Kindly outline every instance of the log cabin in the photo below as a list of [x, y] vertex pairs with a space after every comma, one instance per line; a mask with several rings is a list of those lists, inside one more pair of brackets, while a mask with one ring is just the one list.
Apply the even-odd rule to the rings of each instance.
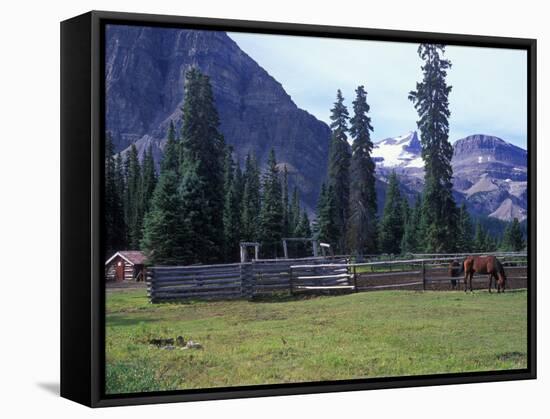
[[141, 281], [145, 280], [145, 270], [146, 256], [141, 251], [129, 250], [118, 251], [105, 262], [105, 273], [107, 281], [126, 281], [130, 280], [137, 281]]

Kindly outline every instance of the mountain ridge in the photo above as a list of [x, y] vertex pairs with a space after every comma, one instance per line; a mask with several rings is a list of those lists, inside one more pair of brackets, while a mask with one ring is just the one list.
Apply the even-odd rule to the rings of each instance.
[[262, 164], [266, 163], [269, 150], [274, 147], [279, 162], [296, 169], [289, 177], [290, 187], [297, 186], [309, 210], [313, 210], [323, 179], [316, 175], [326, 170], [330, 130], [327, 125], [296, 105], [280, 83], [243, 51], [225, 32], [109, 25], [106, 30], [106, 129], [111, 133], [117, 153], [123, 151], [132, 144], [136, 144], [140, 156], [150, 144], [156, 161], [160, 159], [170, 121], [174, 121], [177, 131], [181, 129], [181, 109], [185, 92], [184, 83], [185, 72], [194, 66], [209, 77], [220, 119], [220, 129], [227, 143], [233, 147], [236, 160], [243, 164], [248, 152], [252, 152]]

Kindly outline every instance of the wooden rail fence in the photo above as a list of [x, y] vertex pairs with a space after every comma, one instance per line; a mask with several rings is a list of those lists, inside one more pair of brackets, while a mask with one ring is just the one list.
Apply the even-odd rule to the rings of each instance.
[[[182, 266], [156, 266], [147, 269], [148, 294], [151, 302], [155, 303], [159, 302], [196, 299], [221, 299], [252, 298], [260, 296], [267, 296], [282, 292], [292, 293], [336, 291], [345, 292], [371, 291], [386, 289], [440, 289], [455, 280], [462, 285], [462, 277], [448, 277], [448, 263], [457, 257], [447, 257], [384, 261], [361, 263], [350, 263], [349, 259], [340, 256], [331, 258], [280, 259], [264, 260], [256, 260], [246, 263]], [[498, 256], [505, 268], [509, 280], [522, 281], [527, 279], [527, 259], [525, 254], [507, 254]], [[487, 275], [473, 277], [476, 282], [487, 281]]]

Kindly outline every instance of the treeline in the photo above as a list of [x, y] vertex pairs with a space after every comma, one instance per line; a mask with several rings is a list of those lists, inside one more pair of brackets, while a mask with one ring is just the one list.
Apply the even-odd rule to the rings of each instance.
[[[156, 264], [184, 264], [229, 262], [239, 260], [239, 241], [260, 241], [262, 257], [276, 257], [282, 254], [281, 238], [286, 237], [311, 237], [312, 233], [307, 212], [301, 206], [297, 187], [290, 195], [288, 174], [286, 166], [280, 171], [274, 151], [270, 152], [266, 169], [262, 172], [254, 155], [249, 152], [242, 170], [239, 163], [234, 161], [231, 147], [227, 146], [219, 129], [219, 119], [208, 78], [194, 68], [186, 73], [185, 97], [182, 112], [181, 130], [177, 133], [174, 123], [170, 125], [158, 176], [155, 171], [152, 148], [146, 151], [140, 164], [136, 147], [132, 145], [126, 158], [114, 153], [110, 134], [106, 137], [105, 170], [105, 216], [106, 248], [109, 253], [122, 249], [142, 249], [148, 256], [150, 262]], [[306, 244], [298, 244], [295, 249], [296, 256], [304, 256], [310, 252]]]
[[360, 257], [367, 254], [421, 252], [435, 253], [506, 250], [519, 250], [525, 247], [518, 220], [510, 224], [501, 241], [489, 234], [479, 222], [474, 226], [465, 206], [458, 207], [452, 194], [452, 165], [453, 148], [448, 138], [450, 114], [448, 96], [452, 88], [446, 84], [447, 71], [451, 66], [450, 61], [444, 58], [445, 45], [421, 44], [417, 51], [423, 62], [423, 78], [408, 95], [419, 115], [417, 126], [421, 133], [422, 155], [424, 163], [424, 188], [412, 208], [401, 194], [396, 173], [389, 175], [384, 209], [381, 218], [377, 217], [377, 200], [375, 184], [375, 165], [371, 156], [373, 145], [370, 136], [373, 129], [369, 115], [370, 107], [367, 102], [367, 93], [363, 85], [356, 88], [351, 119], [340, 90], [337, 91], [336, 100], [331, 111], [331, 135], [327, 179], [321, 190], [317, 211], [316, 230], [321, 240], [331, 243], [339, 254], [352, 254]]

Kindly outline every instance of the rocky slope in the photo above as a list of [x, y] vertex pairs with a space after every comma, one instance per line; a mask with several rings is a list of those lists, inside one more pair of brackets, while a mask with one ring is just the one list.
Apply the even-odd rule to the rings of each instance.
[[179, 129], [184, 90], [185, 71], [194, 66], [210, 77], [221, 122], [220, 128], [227, 143], [234, 147], [236, 158], [242, 162], [249, 151], [254, 152], [260, 162], [265, 163], [269, 150], [274, 147], [279, 162], [288, 165], [291, 185], [296, 183], [307, 206], [313, 209], [326, 169], [330, 131], [327, 125], [305, 111], [298, 108], [280, 84], [242, 50], [223, 32], [125, 26], [107, 26], [106, 40], [106, 127], [112, 134], [117, 151], [122, 151], [134, 142], [141, 154], [151, 143], [157, 160], [161, 157], [165, 137], [171, 119]]

